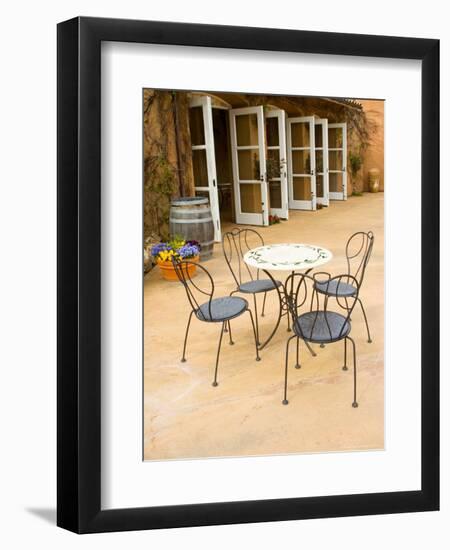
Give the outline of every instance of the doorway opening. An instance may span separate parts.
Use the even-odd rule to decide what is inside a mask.
[[[213,106],[212,111],[213,131],[217,181],[218,196],[220,219],[221,223],[234,221],[234,209],[233,182],[230,149],[231,148],[228,109]]]

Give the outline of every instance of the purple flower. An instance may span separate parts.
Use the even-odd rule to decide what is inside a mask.
[[[158,256],[158,255],[160,252],[169,250],[170,248],[167,244],[167,243],[162,242],[156,244],[151,248],[151,252],[152,256]]]
[[[194,257],[198,255],[199,253],[199,247],[195,245],[187,244],[183,245],[178,251],[179,254],[181,258],[186,259]]]
[[[186,240],[186,245],[192,245],[197,247],[199,251],[201,250],[201,246],[199,242],[196,240],[188,240],[187,242]]]

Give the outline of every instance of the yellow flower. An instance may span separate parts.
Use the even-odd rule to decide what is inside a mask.
[[[168,250],[170,251],[161,251],[159,254],[159,256],[160,260],[165,262],[167,261],[171,261],[172,257],[177,255],[176,254],[173,250]]]

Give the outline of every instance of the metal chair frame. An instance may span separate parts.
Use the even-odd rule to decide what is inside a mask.
[[[214,281],[208,270],[203,265],[186,260],[179,261],[172,259],[173,265],[179,280],[184,286],[191,309],[187,323],[183,347],[182,362],[186,362],[186,350],[189,331],[193,313],[201,322],[216,323],[222,323],[215,363],[213,386],[216,387],[218,384],[217,378],[220,353],[223,335],[225,331],[229,331],[229,341],[230,345],[234,345],[231,330],[231,320],[240,316],[247,311],[250,315],[255,341],[256,357],[256,361],[260,361],[257,339],[257,334],[252,313],[248,306],[246,299],[246,308],[235,315],[224,319],[216,320],[213,318],[211,306],[213,299],[215,288]],[[191,265],[195,265],[197,270],[202,271],[206,276],[207,283],[203,289],[193,280],[187,268]],[[201,309],[202,304],[199,303],[199,298],[204,296],[207,297],[208,311],[209,318],[207,318]]]
[[[313,276],[303,273],[294,273],[289,276],[283,288],[285,295],[285,300],[288,306],[294,333],[286,342],[284,389],[283,406],[289,403],[287,396],[287,387],[289,356],[289,347],[292,340],[297,338],[295,369],[301,369],[299,348],[300,338],[309,348],[309,343],[319,343],[314,332],[319,315],[323,316],[329,332],[329,337],[324,343],[333,343],[344,340],[344,363],[342,370],[347,371],[347,339],[352,343],[353,351],[353,400],[352,404],[354,408],[358,407],[357,396],[357,389],[356,348],[355,341],[350,337],[351,327],[351,315],[359,296],[359,284],[355,276],[344,274],[333,277],[327,272],[317,272]],[[317,292],[315,286],[319,278],[327,284],[327,291],[331,283],[337,282],[337,288],[343,283],[355,285],[356,291],[354,295],[345,299],[336,295],[339,306],[347,311],[338,334],[333,335],[329,319],[331,314],[335,315],[338,312],[328,311],[329,294]],[[299,320],[305,312],[315,314],[310,331],[304,332]],[[308,306],[308,286],[311,287],[311,299]],[[323,306],[321,307],[319,295],[323,296]],[[306,304],[306,311],[301,315],[301,310]],[[325,275],[326,281],[322,280]],[[343,330],[348,327],[348,331]]]
[[[229,269],[236,284],[237,288],[230,293],[230,297],[236,293],[253,294],[254,309],[256,324],[256,330],[258,345],[262,348],[260,338],[256,294],[264,293],[261,317],[265,316],[265,308],[267,293],[277,289],[277,285],[281,287],[281,283],[270,276],[270,278],[274,284],[274,287],[265,291],[253,292],[244,292],[239,288],[246,282],[260,280],[260,270],[256,268],[256,278],[249,265],[244,262],[243,257],[245,253],[253,248],[248,242],[249,236],[255,237],[260,242],[259,246],[264,246],[264,241],[261,235],[256,230],[248,228],[235,228],[223,234],[222,247],[224,256]],[[233,262],[237,263],[233,269]]]
[[[374,235],[372,231],[364,232],[360,231],[351,235],[348,240],[346,246],[345,251],[347,263],[347,274],[353,276],[358,283],[360,289],[364,279],[366,269],[372,253],[374,241]],[[372,339],[364,306],[360,297],[357,298],[362,311],[366,327],[368,338],[368,343],[372,343]],[[351,244],[357,239],[361,239],[361,243],[359,247],[356,248],[356,252],[352,253],[350,250]],[[316,287],[317,292],[324,294],[324,291]],[[329,292],[328,295],[331,296],[336,297],[334,292]]]

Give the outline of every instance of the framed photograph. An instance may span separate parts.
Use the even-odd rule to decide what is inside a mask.
[[[58,24],[58,526],[80,533],[162,528],[439,510],[439,40],[81,17]]]

